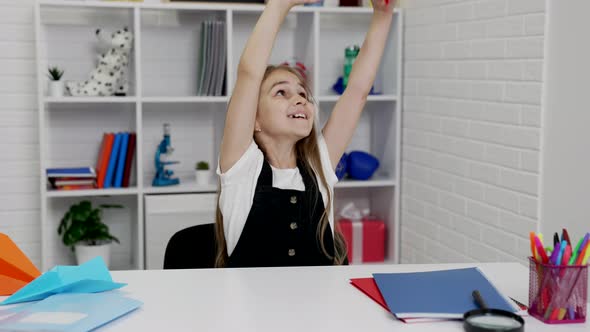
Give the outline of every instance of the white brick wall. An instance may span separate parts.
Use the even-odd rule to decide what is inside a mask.
[[[39,156],[36,98],[35,56],[33,14],[33,0],[0,0],[0,147],[0,219],[0,232],[5,233],[15,240],[36,266],[40,266],[41,254],[40,244],[39,187],[38,182]]]
[[[402,262],[418,263],[464,261],[494,261],[509,260],[526,262],[528,231],[537,231],[541,102],[545,12],[545,0],[406,0],[403,5],[406,9],[405,46],[402,194]]]

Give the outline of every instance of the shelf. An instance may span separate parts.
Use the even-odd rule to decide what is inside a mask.
[[[344,179],[335,184],[335,188],[357,188],[380,187],[393,187],[397,185],[396,180],[383,177],[376,177],[378,178],[367,180],[358,180]]]
[[[157,194],[180,193],[195,193],[212,192],[216,192],[218,188],[216,184],[202,185],[198,185],[194,182],[189,182],[187,181],[178,185],[157,187],[152,186],[146,187],[142,190],[144,194]]]
[[[94,164],[103,132],[135,131],[137,136],[132,179],[139,180],[135,187],[61,191],[47,189],[45,183],[41,184],[40,220],[42,225],[53,225],[73,201],[87,199],[96,202],[124,202],[128,209],[113,211],[112,220],[116,232],[125,240],[117,253],[117,268],[143,268],[150,259],[147,248],[153,244],[147,240],[162,233],[148,233],[146,222],[147,200],[160,200],[173,215],[161,215],[163,227],[171,232],[195,221],[191,215],[178,216],[180,202],[208,222],[213,221],[219,184],[213,172],[210,184],[198,186],[194,172],[194,164],[201,159],[213,164],[217,161],[223,135],[225,115],[230,96],[199,96],[197,91],[201,52],[202,22],[218,20],[226,23],[225,91],[230,94],[235,83],[240,55],[265,5],[210,2],[144,2],[93,0],[37,0],[35,26],[38,70],[48,63],[66,67],[73,79],[83,79],[95,65],[95,28],[99,26],[110,32],[127,25],[134,33],[134,43],[129,71],[130,90],[125,97],[48,97],[38,88],[40,159],[51,165],[55,162],[78,165]],[[355,202],[387,220],[388,262],[394,262],[399,252],[399,170],[401,133],[402,67],[402,10],[395,9],[399,16],[394,20],[381,65],[378,90],[384,94],[368,96],[365,108],[347,150],[368,151],[380,160],[380,171],[367,181],[344,179],[335,185],[335,209],[349,201]],[[350,43],[364,40],[374,9],[366,7],[332,7],[294,6],[279,33],[269,63],[280,63],[288,59],[298,59],[311,69],[309,73],[321,119],[340,97],[332,88],[334,78],[342,74],[343,49]],[[163,123],[171,124],[171,144],[175,153],[167,158],[180,162],[171,168],[181,181],[180,185],[156,187],[151,185],[155,171],[154,153],[162,138]],[[41,230],[41,268],[46,269],[54,265],[68,263],[69,253],[53,246],[55,234],[43,226]],[[44,76],[38,75],[38,87],[45,84]]]
[[[197,2],[187,3],[176,2],[174,3],[164,3],[138,4],[139,8],[165,10],[211,10],[215,11],[232,9],[237,12],[262,12],[265,6],[261,4],[232,3]]]
[[[331,13],[355,13],[368,14],[373,13],[373,9],[369,7],[334,7],[312,6],[297,6],[291,9],[292,12],[308,12]],[[258,4],[234,4],[227,6],[229,10],[230,9],[236,12],[262,12],[266,6]],[[159,7],[168,7],[166,5]]]
[[[137,188],[110,188],[108,189],[98,189],[76,190],[48,190],[46,195],[49,197],[72,197],[95,196],[113,196],[130,195],[134,195],[138,193]]]
[[[142,3],[109,1],[82,1],[60,0],[39,0],[40,6],[57,7],[116,8],[138,8],[147,9],[170,10],[232,10],[236,12],[262,12],[266,6],[259,4],[220,3],[195,2],[193,3]],[[373,9],[369,7],[334,7],[312,6],[297,6],[292,9],[293,12],[308,12],[331,13],[354,13],[369,14],[373,13]],[[396,8],[394,10],[397,14],[400,10]]]
[[[44,97],[43,100],[46,103],[52,104],[67,103],[134,103],[137,101],[137,97],[132,96],[128,97],[77,97],[66,96],[62,97]]]
[[[42,6],[55,7],[72,7],[103,8],[132,8],[136,7],[136,4],[132,2],[101,1],[83,1],[61,0],[39,0],[39,4]]]
[[[179,96],[173,96],[169,97],[43,97],[43,102],[50,104],[60,104],[83,103],[119,103],[117,104],[126,103],[136,103],[138,100],[147,103],[226,103],[229,101],[229,97],[225,96],[185,96],[187,97]]]
[[[397,101],[398,97],[395,95],[370,95],[366,98],[368,102],[373,101]],[[319,102],[336,102],[342,96],[340,95],[325,95],[318,98]]]
[[[146,103],[226,103],[229,101],[229,97],[225,96],[185,96],[187,97],[179,96],[174,96],[172,97],[143,97],[139,100]]]

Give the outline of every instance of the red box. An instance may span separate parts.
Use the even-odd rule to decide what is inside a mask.
[[[347,245],[347,250],[349,263],[383,262],[385,254],[385,231],[386,229],[384,220],[367,217],[360,220],[352,220],[343,218],[338,221],[341,230]]]

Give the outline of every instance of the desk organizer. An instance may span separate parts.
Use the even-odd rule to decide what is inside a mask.
[[[586,321],[587,301],[588,265],[556,265],[540,263],[529,256],[529,314],[547,324],[557,324],[582,323]]]

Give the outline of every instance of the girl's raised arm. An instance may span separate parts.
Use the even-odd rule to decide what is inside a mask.
[[[394,0],[372,0],[374,11],[370,27],[357,58],[354,63],[346,89],[335,105],[329,118],[323,129],[323,133],[328,149],[333,168],[335,168],[349,143],[356,127],[377,72],[388,36],[393,15]]]
[[[281,25],[289,11],[295,5],[315,2],[319,0],[269,0],[243,50],[237,70],[237,78],[233,93],[230,100],[227,112],[222,142],[221,143],[219,163],[221,172],[229,170],[240,158],[252,142],[260,87],[265,70],[277,35]]]

